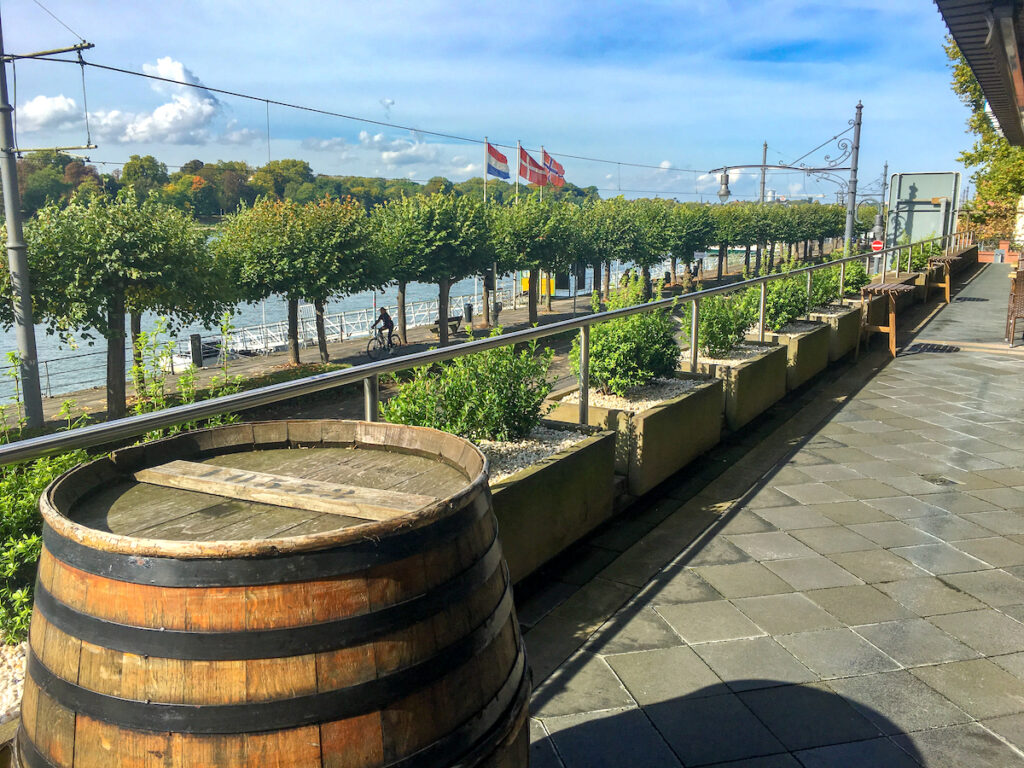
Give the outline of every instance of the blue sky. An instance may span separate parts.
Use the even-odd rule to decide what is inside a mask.
[[[647,169],[562,158],[568,180],[613,194],[620,188],[688,200],[715,194],[718,182],[704,172],[721,165],[758,163],[762,140],[769,143],[769,163],[788,163],[847,127],[858,99],[865,103],[860,176],[862,186],[876,184],[886,160],[891,172],[959,169],[955,157],[970,141],[964,130],[966,111],[951,92],[942,42],[946,30],[934,5],[923,0],[785,0],[599,1],[497,3],[442,0],[315,3],[222,0],[193,3],[41,0],[52,12],[96,47],[84,55],[90,61],[272,99],[431,130],[547,149],[557,157],[561,153],[661,166]],[[243,159],[257,166],[268,159],[267,116],[264,104],[92,69],[86,72],[90,123],[97,148],[87,153],[92,161],[123,162],[131,153],[152,154],[172,166],[190,160]],[[426,179],[437,174],[459,179],[481,174],[481,146],[275,107],[270,108],[269,158],[305,158],[317,172]],[[23,148],[84,143],[83,98],[78,66],[24,61],[17,68],[18,140]],[[75,43],[77,39],[30,0],[2,0],[5,50],[20,53]],[[801,174],[775,174],[767,184],[781,194],[818,194],[834,200],[835,185],[808,180]],[[736,195],[756,195],[756,172],[731,174]],[[805,162],[822,162],[828,147]]]

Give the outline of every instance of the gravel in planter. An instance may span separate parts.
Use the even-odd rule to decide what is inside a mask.
[[[741,343],[729,351],[728,356],[718,358],[701,355],[698,357],[700,362],[724,366],[736,365],[764,354],[767,350],[766,346]],[[686,362],[690,359],[687,357]]]
[[[0,645],[0,724],[7,722],[17,716],[20,710],[26,662],[27,640],[17,645]]]
[[[845,313],[857,307],[853,307],[839,304],[829,304],[822,306],[816,307],[812,309],[811,314],[837,316]]]
[[[813,321],[794,320],[784,325],[778,333],[787,334],[798,334],[816,330],[822,326],[821,322]]]
[[[579,432],[547,428],[542,426],[534,429],[527,438],[517,441],[501,441],[479,440],[476,444],[488,459],[490,466],[490,482],[496,482],[506,478],[529,466],[570,447],[590,436]]]
[[[677,397],[693,390],[707,382],[699,379],[656,378],[649,384],[630,390],[626,397],[602,394],[593,389],[589,389],[588,402],[590,406],[636,412],[644,411],[664,401]],[[579,394],[576,390],[562,399],[562,403],[579,403]]]

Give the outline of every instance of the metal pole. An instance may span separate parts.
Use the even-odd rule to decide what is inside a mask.
[[[581,326],[580,331],[580,356],[579,361],[580,365],[579,386],[579,424],[588,424],[589,417],[589,326]]]
[[[806,272],[806,303],[808,314],[812,308],[811,306],[812,286],[812,272]]]
[[[0,163],[7,230],[7,249],[13,299],[14,319],[25,408],[26,425],[30,428],[40,428],[43,424],[43,414],[32,310],[31,282],[22,227],[13,136],[12,117],[13,109],[9,102],[5,64],[0,63]],[[0,62],[4,54],[1,23],[0,25]]]
[[[764,205],[765,199],[766,171],[767,149],[767,143],[766,140],[763,144],[762,160],[761,169],[760,184],[759,203]]]
[[[691,372],[697,372],[698,360],[698,339],[699,317],[699,307],[700,299],[695,297],[692,301],[691,332],[690,337],[690,368]]]
[[[846,262],[844,261],[840,263],[839,288],[839,298],[840,304],[844,298],[845,294],[845,266]]]
[[[379,382],[377,374],[373,374],[363,379],[364,389],[364,416],[366,421],[375,422],[379,420],[378,410],[379,402]]]
[[[844,246],[845,255],[852,255],[852,244],[854,229],[856,206],[857,178],[858,168],[860,136],[862,117],[862,103],[858,101],[854,122],[854,129],[851,158],[851,165],[847,205],[847,214],[844,241]]]
[[[762,281],[760,288],[759,315],[759,341],[764,343],[765,337],[765,327],[766,301],[767,281]]]

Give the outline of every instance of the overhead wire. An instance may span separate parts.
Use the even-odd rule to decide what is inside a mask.
[[[38,0],[33,0],[34,3],[58,23],[80,40],[84,42],[85,38],[79,34],[51,11]]]

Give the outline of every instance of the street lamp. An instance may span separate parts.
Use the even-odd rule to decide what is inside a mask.
[[[725,169],[721,176],[721,185],[718,194],[719,199],[723,204],[727,201],[731,194],[728,184],[729,184],[729,180],[728,169]]]

